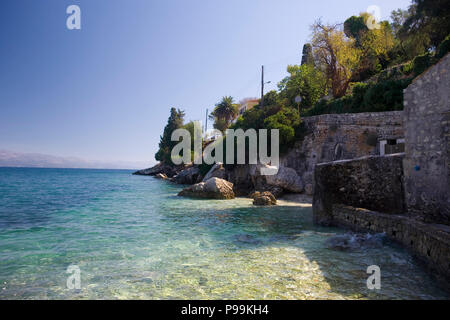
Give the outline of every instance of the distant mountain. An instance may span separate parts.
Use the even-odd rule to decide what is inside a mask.
[[[23,153],[4,150],[0,150],[0,167],[25,167],[58,168],[81,168],[104,169],[140,169],[149,167],[152,165],[152,161],[147,162],[139,161],[134,162],[126,161],[113,161],[109,162],[101,161],[91,161],[73,157],[62,157],[36,153]]]

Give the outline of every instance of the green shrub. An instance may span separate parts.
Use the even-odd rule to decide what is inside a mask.
[[[353,86],[353,94],[329,101],[322,100],[314,106],[306,111],[305,115],[308,116],[333,113],[348,113],[371,112],[378,112],[398,110],[403,110],[403,90],[411,83],[411,79],[407,79],[405,80],[389,80],[374,84],[370,84],[358,83]]]
[[[407,63],[402,66],[401,69],[402,73],[406,75],[410,75],[412,73],[413,69],[413,65],[412,61],[411,61]]]
[[[425,54],[421,55],[415,57],[413,61],[413,65],[412,69],[416,77],[417,76],[421,74],[431,66],[432,62],[431,60],[432,56],[429,52]]]
[[[437,59],[441,59],[443,57],[449,52],[450,52],[450,35],[448,35],[441,43],[438,48],[436,56]]]

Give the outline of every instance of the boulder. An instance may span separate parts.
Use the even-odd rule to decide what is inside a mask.
[[[197,167],[191,167],[189,168],[184,170],[179,173],[175,176],[173,177],[172,181],[179,184],[187,184],[191,185],[196,183],[198,181],[200,174],[201,176],[200,169]]]
[[[265,176],[266,182],[268,185],[280,187],[288,191],[296,193],[300,193],[304,191],[304,186],[301,178],[294,169],[287,167],[280,167],[276,175],[269,175]]]
[[[214,177],[226,180],[227,176],[226,170],[225,169],[222,163],[218,162],[220,163],[216,163],[210,170],[203,179],[203,182],[205,182],[210,179]]]
[[[218,178],[213,177],[205,182],[199,183],[184,189],[177,196],[209,199],[234,199],[235,195],[233,191],[233,184],[225,180]]]
[[[269,192],[265,191],[267,192],[256,192],[252,194],[253,200],[254,198],[253,204],[257,206],[267,206],[276,205],[277,201],[273,194]]]

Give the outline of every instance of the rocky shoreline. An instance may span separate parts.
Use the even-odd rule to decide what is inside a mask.
[[[301,178],[294,169],[286,167],[280,167],[278,173],[272,176],[266,176],[261,174],[261,169],[265,167],[264,165],[239,165],[227,167],[221,163],[214,164],[209,171],[203,175],[199,167],[191,164],[176,166],[159,163],[154,167],[134,172],[134,175],[152,176],[159,179],[167,180],[180,185],[191,185],[180,192],[179,196],[215,199],[232,199],[236,196],[254,198],[254,205],[276,205],[276,199],[286,195],[294,194],[310,196],[305,188]]]

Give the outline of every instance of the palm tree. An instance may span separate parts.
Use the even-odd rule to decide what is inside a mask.
[[[214,120],[214,128],[219,130],[223,132],[230,126],[232,122],[238,115],[238,105],[234,103],[233,97],[229,96],[225,96],[219,103],[215,105],[213,112],[209,116],[210,119]]]

